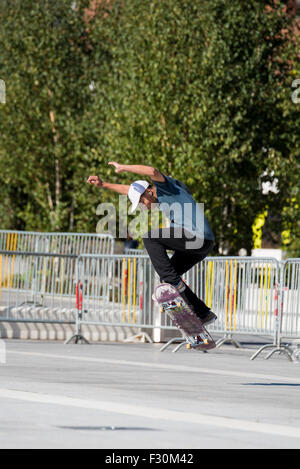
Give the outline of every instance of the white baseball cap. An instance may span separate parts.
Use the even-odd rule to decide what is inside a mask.
[[[131,202],[132,202],[132,206],[130,208],[129,212],[132,213],[135,211],[139,204],[141,196],[150,185],[147,181],[143,180],[139,180],[134,182],[130,185],[130,187],[128,192],[128,196]]]

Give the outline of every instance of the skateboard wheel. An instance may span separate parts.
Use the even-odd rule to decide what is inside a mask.
[[[187,344],[186,347],[188,350],[191,349],[191,344]]]

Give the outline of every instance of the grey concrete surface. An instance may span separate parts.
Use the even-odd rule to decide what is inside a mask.
[[[169,348],[161,354],[159,344],[141,344],[103,343],[91,345],[67,345],[57,342],[5,340],[0,343],[2,347],[2,360],[6,349],[6,363],[0,363],[0,448],[113,448],[118,449],[151,448],[161,449],[198,448],[300,448],[300,363],[290,362],[279,354],[267,361],[261,356],[254,361],[249,360],[254,348],[234,349],[231,345],[205,353],[182,349],[174,355]]]

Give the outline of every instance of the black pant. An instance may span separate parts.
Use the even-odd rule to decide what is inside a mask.
[[[213,245],[213,241],[209,240],[205,240],[197,243],[196,248],[192,249],[187,248],[196,242],[196,238],[191,239],[184,233],[183,229],[175,228],[163,228],[159,229],[153,234],[150,230],[143,238],[143,242],[151,260],[154,268],[160,277],[160,281],[169,283],[175,286],[181,283],[181,275],[189,270],[196,264],[204,259],[212,249]],[[197,314],[202,318],[210,310],[204,302],[198,298],[196,294],[186,285],[185,291],[181,293],[183,297]],[[170,259],[167,254],[166,250],[173,250],[174,254]]]

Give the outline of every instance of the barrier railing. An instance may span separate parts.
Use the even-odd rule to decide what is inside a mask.
[[[0,320],[15,322],[66,322],[75,321],[77,312],[75,301],[75,278],[76,272],[75,265],[77,256],[81,253],[112,254],[114,250],[114,237],[109,234],[61,233],[29,232],[25,231],[0,230]],[[60,314],[64,310],[63,316]]]
[[[273,344],[277,343],[278,331],[280,323],[278,308],[279,265],[275,259],[211,257],[200,263],[188,272],[185,277],[187,283],[208,305],[218,315],[218,321],[210,327],[211,331],[224,335],[217,345],[221,346],[225,341],[232,341],[237,347],[239,343],[232,336],[240,334],[258,335],[272,338]],[[105,256],[83,255],[78,257],[78,280],[82,294],[81,309],[79,313],[78,332],[82,324],[93,324],[127,326],[136,326],[142,328],[176,329],[170,321],[167,315],[158,315],[151,297],[154,287],[154,272],[149,257],[140,255],[136,257],[121,255]],[[99,272],[106,273],[99,276]]]
[[[278,304],[279,312],[278,316],[280,321],[279,328],[275,343],[265,345],[258,350],[250,359],[255,359],[263,350],[271,349],[270,353],[265,358],[270,358],[275,352],[284,353],[291,361],[299,354],[300,350],[293,351],[290,346],[283,343],[283,339],[295,340],[300,338],[300,258],[293,258],[281,263],[280,276],[280,287],[278,290]]]
[[[208,327],[213,332],[224,335],[217,343],[218,347],[229,341],[237,347],[241,346],[235,338],[238,334],[242,334],[271,337],[275,344],[279,326],[278,306],[279,264],[275,259],[246,257],[209,257],[195,266],[188,272],[183,277],[186,282],[198,296],[202,298],[205,302],[218,317],[217,321]]]
[[[41,232],[15,231],[11,230],[0,230],[0,250],[26,252],[72,254],[92,253],[97,254],[113,254],[114,250],[114,237],[109,234],[66,233],[50,232],[51,233]]]
[[[94,325],[108,325],[149,329],[153,329],[155,322],[154,318],[155,310],[153,306],[152,294],[154,287],[155,272],[148,256],[133,257],[128,255],[112,255],[108,256],[102,255],[97,256],[84,254],[78,257],[77,272],[77,282],[80,295],[76,333],[68,341],[73,341],[85,340],[81,332],[81,326],[85,324]],[[152,341],[149,335],[144,332],[147,336],[148,340]]]
[[[281,334],[281,338],[286,338],[293,339],[300,338],[300,263],[300,259],[290,259],[285,262],[282,274],[282,313]]]
[[[212,331],[224,333],[225,337],[219,341],[218,346],[229,340],[238,346],[238,342],[232,338],[234,334],[239,333],[252,334],[264,336],[271,336],[276,343],[276,335],[274,331],[278,329],[278,302],[280,274],[280,263],[272,258],[234,257],[209,257],[195,266],[188,272],[182,276],[186,282],[198,296],[202,298],[205,302],[218,316],[218,321],[211,327]],[[130,255],[142,255],[136,250],[129,250]],[[169,326],[169,320],[162,321],[162,326]]]
[[[159,329],[176,330],[167,316],[159,314],[158,309],[152,298],[154,287],[159,280],[147,255],[132,256],[128,255],[86,254],[81,255],[69,254],[8,251],[2,250],[0,254],[0,321],[29,322],[68,322],[76,323],[76,331],[75,338],[81,336],[81,326],[85,324],[131,327],[150,332]],[[236,338],[243,334],[267,337],[271,339],[270,343],[260,348],[250,359],[254,359],[263,350],[271,349],[267,359],[277,351],[292,359],[295,354],[287,345],[283,344],[283,339],[293,340],[300,337],[300,259],[289,259],[282,266],[273,258],[209,257],[185,274],[185,280],[195,292],[217,314],[218,319],[214,324],[209,326],[211,332],[223,336],[218,342],[218,347],[228,340],[239,347]]]
[[[140,249],[126,248],[125,250],[125,254],[127,255],[134,256],[147,255],[147,253],[144,249]]]
[[[12,251],[0,251],[0,321],[11,322],[67,323],[75,323],[77,314],[75,302],[76,272],[76,255],[66,254],[36,253]]]

